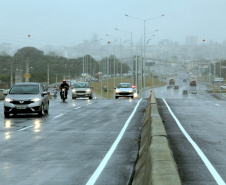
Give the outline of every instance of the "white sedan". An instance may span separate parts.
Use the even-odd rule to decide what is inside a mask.
[[[118,99],[120,97],[129,97],[134,98],[134,93],[136,93],[136,91],[132,86],[130,83],[119,83],[117,87],[114,89],[116,89],[115,92],[115,98]]]

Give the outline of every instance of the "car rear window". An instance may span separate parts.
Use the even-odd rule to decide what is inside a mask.
[[[21,85],[16,85],[14,86],[13,86],[9,93],[10,94],[38,94],[39,92],[39,86],[37,85],[23,85],[25,86]]]

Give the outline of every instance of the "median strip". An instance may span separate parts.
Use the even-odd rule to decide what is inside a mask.
[[[181,182],[176,164],[171,150],[170,150],[164,125],[160,116],[158,110],[156,99],[153,91],[151,95],[151,100],[148,100],[145,117],[142,130],[139,154],[139,157],[135,167],[135,174],[133,180],[132,185],[150,185],[148,184],[157,185],[181,185]]]

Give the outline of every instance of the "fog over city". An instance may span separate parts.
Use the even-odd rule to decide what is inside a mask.
[[[225,32],[225,21],[226,13],[224,9],[226,5],[226,1],[222,0],[215,1],[207,0],[202,0],[198,1],[192,0],[188,1],[174,0],[157,0],[159,1],[148,0],[140,1],[118,0],[110,1],[98,0],[87,1],[89,0],[77,1],[67,0],[63,1],[57,0],[42,0],[38,1],[32,0],[10,0],[6,1],[0,0],[0,51],[12,55],[19,49],[23,47],[30,46],[43,50],[46,53],[53,51],[66,57],[76,57],[81,56],[85,53],[91,53],[98,58],[105,53],[101,46],[106,46],[109,40],[111,44],[110,54],[114,52],[119,56],[120,38],[123,52],[130,54],[131,40],[132,35],[132,43],[133,53],[138,52],[140,46],[143,41],[144,27],[145,22],[145,39],[149,48],[147,48],[147,55],[155,55],[149,52],[154,45],[155,48],[161,45],[162,50],[169,50],[163,46],[170,45],[176,50],[178,45],[209,45],[218,44],[222,45],[226,39]],[[116,49],[113,49],[113,44]]]

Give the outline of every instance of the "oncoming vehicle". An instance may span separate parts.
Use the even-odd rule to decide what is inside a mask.
[[[131,84],[129,83],[119,83],[117,87],[114,89],[116,89],[115,92],[115,98],[118,99],[120,97],[129,97],[134,98],[134,89],[133,89]]]
[[[75,84],[71,87],[72,89],[72,99],[74,99],[82,97],[88,97],[90,99],[94,98],[93,97],[93,93],[92,91],[93,89],[88,82],[80,82]]]
[[[25,82],[21,82],[23,83],[17,83],[13,85],[8,94],[6,92],[5,95],[6,95],[4,103],[4,115],[6,118],[10,116],[11,112],[13,115],[17,115],[17,113],[38,113],[39,117],[44,115],[44,113],[48,113],[49,109],[49,100],[48,95],[44,87],[41,83]]]
[[[182,94],[185,95],[189,94],[188,93],[188,90],[183,90]]]

